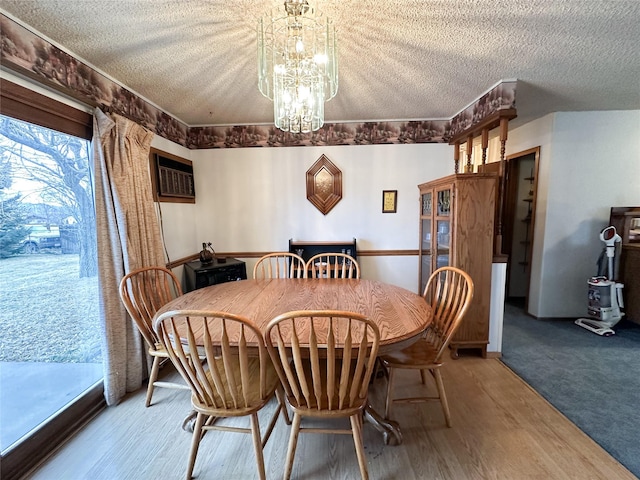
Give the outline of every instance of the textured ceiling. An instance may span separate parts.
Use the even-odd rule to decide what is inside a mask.
[[[640,109],[640,0],[461,0],[387,1],[309,0],[336,21],[339,38],[339,92],[326,106],[327,122],[450,118],[502,79],[518,79],[517,104],[519,123],[555,111]],[[35,30],[71,54],[83,60],[190,126],[273,123],[272,104],[257,91],[256,19],[272,7],[282,9],[282,2],[195,0],[1,0],[2,12]]]

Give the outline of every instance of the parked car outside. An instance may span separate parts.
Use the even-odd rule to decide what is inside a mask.
[[[23,242],[23,251],[26,253],[37,253],[43,249],[60,248],[61,246],[60,231],[58,226],[37,225],[26,225],[30,232]]]

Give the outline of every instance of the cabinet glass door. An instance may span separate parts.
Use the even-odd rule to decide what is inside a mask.
[[[429,191],[421,194],[421,229],[420,252],[420,294],[424,291],[427,282],[433,270],[432,235],[433,223],[432,219],[433,213],[433,192]]]
[[[451,189],[446,189],[437,191],[437,202],[438,200],[437,209],[437,216],[450,216]]]
[[[433,193],[429,192],[428,193],[424,193],[422,196],[422,211],[421,215],[424,216],[431,216],[432,212],[432,194]]]
[[[432,222],[430,218],[422,219],[421,257],[421,277],[420,281],[421,289],[419,293],[423,292],[429,277],[432,271]]]
[[[436,263],[436,268],[439,268],[450,265],[450,242],[451,238],[450,231],[450,220],[437,220],[437,226],[436,241],[435,245],[437,254]]]
[[[451,234],[450,229],[451,225],[450,218],[452,196],[450,188],[436,191],[437,203],[436,237],[434,241],[436,259],[435,268],[440,268],[451,264],[450,252],[451,240]]]
[[[628,242],[631,243],[640,243],[640,216],[635,216],[630,219],[629,223]],[[624,230],[623,232],[617,232],[621,236],[625,234]]]

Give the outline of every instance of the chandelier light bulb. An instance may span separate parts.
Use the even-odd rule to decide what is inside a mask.
[[[304,86],[300,86],[298,87],[297,96],[299,100],[303,101],[309,97],[310,91],[308,87]]]

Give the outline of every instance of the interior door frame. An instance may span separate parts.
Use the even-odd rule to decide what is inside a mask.
[[[520,159],[534,154],[533,189],[533,200],[532,204],[530,229],[531,233],[531,242],[530,247],[527,252],[526,264],[526,287],[525,308],[528,312],[528,305],[530,294],[531,261],[535,243],[535,225],[539,170],[540,153],[541,147],[537,146],[532,148],[509,155],[505,157],[504,171],[506,175],[506,185],[503,200],[504,209],[503,212],[503,227],[502,252],[508,255],[507,273],[506,282],[505,297],[509,298],[510,273],[512,258],[511,254],[515,219],[515,213],[517,209],[517,199]]]

